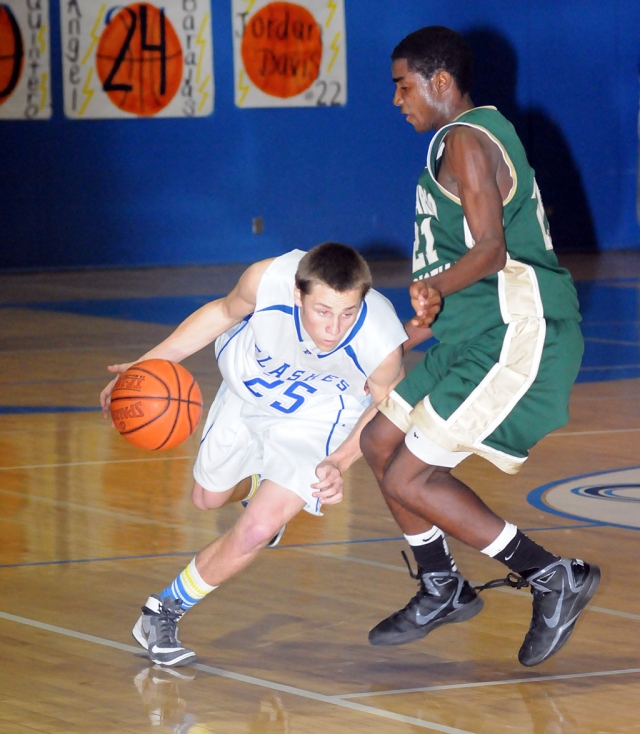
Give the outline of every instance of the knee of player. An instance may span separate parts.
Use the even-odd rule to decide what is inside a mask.
[[[377,416],[367,424],[363,429],[360,438],[360,447],[363,454],[368,463],[374,463],[379,458],[380,453],[384,451],[383,442],[383,438],[378,426]]]
[[[242,532],[242,543],[245,547],[243,551],[248,552],[261,548],[271,541],[282,525],[278,522],[273,522],[268,518],[254,518],[249,522],[244,522]]]
[[[430,494],[432,490],[446,487],[450,478],[450,469],[427,464],[413,456],[408,452],[395,454],[387,466],[380,485],[384,495],[402,504],[419,495],[425,497]],[[406,457],[412,458],[409,462]]]
[[[374,417],[364,428],[361,434],[360,441],[360,448],[367,462],[375,469],[385,467],[401,441],[403,440],[403,434],[399,431],[389,431],[390,421],[380,414]]]
[[[386,473],[379,482],[380,488],[383,494],[393,500],[401,502],[403,495],[403,486],[401,486],[395,478],[393,474]]]

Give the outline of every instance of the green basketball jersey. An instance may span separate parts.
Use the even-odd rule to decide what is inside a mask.
[[[504,228],[508,258],[503,270],[445,298],[442,310],[432,326],[434,334],[440,341],[454,343],[466,341],[501,324],[531,317],[558,320],[580,320],[576,293],[569,272],[560,267],[553,249],[547,221],[533,170],[527,160],[525,152],[512,124],[493,107],[482,107],[469,110],[436,132],[429,148],[426,167],[419,179],[416,195],[416,216],[413,261],[413,276],[415,280],[435,275],[447,269],[475,245],[458,198],[442,187],[436,180],[439,162],[445,150],[447,133],[455,125],[465,125],[483,131],[499,147],[510,172],[513,184],[504,202]]]

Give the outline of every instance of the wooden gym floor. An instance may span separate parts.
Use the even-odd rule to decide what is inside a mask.
[[[318,734],[439,732],[485,734],[608,734],[640,731],[640,614],[637,552],[640,523],[640,470],[618,471],[640,465],[640,253],[564,259],[576,278],[585,311],[586,363],[573,395],[571,423],[540,443],[519,475],[510,478],[473,456],[457,470],[493,508],[556,553],[582,557],[602,566],[602,586],[562,652],[535,669],[520,667],[516,655],[530,620],[530,595],[526,591],[486,590],[484,612],[469,622],[444,627],[412,645],[386,649],[367,645],[368,628],[408,601],[416,589],[401,559],[402,540],[363,461],[348,472],[346,500],[317,518],[303,514],[290,524],[280,547],[263,553],[252,567],[217,590],[185,617],[180,626],[181,639],[198,651],[199,663],[172,671],[153,667],[129,634],[148,593],[161,591],[203,545],[230,526],[240,509],[203,513],[190,505],[191,470],[199,435],[176,449],[154,455],[129,446],[96,412],[97,395],[108,379],[106,364],[131,360],[164,337],[181,317],[213,295],[228,291],[241,271],[236,267],[0,274],[0,734],[163,734]],[[463,574],[478,583],[505,575],[502,565],[452,541],[451,545]],[[186,361],[210,402],[220,380],[210,348]],[[376,285],[400,293],[410,271],[408,263],[374,264]]]

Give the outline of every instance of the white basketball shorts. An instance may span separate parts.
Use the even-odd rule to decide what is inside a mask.
[[[318,481],[315,471],[317,465],[346,439],[364,409],[340,408],[321,406],[317,409],[310,407],[296,414],[279,416],[268,413],[231,392],[223,382],[209,412],[194,469],[194,479],[206,490],[214,492],[227,491],[248,475],[258,474],[294,492],[306,502],[305,511],[321,516],[319,500],[311,495],[315,490],[310,485]]]

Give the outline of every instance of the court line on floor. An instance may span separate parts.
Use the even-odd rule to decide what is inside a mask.
[[[191,557],[195,555],[196,551],[187,551],[164,554],[159,554],[121,557],[110,557],[90,559],[80,559],[65,561],[45,561],[17,564],[0,564],[0,569],[17,568],[52,565],[65,565],[77,563],[108,562],[131,560],[143,560],[186,556]],[[392,571],[406,573],[406,567],[399,566],[382,562],[315,550],[311,547],[291,546],[283,546],[275,549],[281,551],[290,550],[301,553],[324,557],[329,559],[361,564]],[[588,610],[626,619],[640,621],[640,614],[629,613],[593,605],[589,605]],[[495,592],[510,594],[528,598],[529,592],[506,587],[490,590]],[[381,540],[396,541],[402,538],[389,538]],[[345,545],[349,542],[336,543],[336,545]]]
[[[403,567],[376,561],[314,550],[310,548],[292,548],[292,550],[302,553],[353,562],[378,568],[400,572],[407,573],[406,567]],[[593,611],[636,621],[640,621],[640,614],[628,613],[597,606],[589,605],[587,609]],[[518,590],[508,587],[500,588],[490,589],[496,592],[510,594],[528,598],[531,595],[529,591]],[[282,551],[287,550],[287,546],[283,546]],[[470,581],[475,585],[477,582]]]
[[[93,346],[61,347],[40,347],[13,349],[4,349],[0,350],[0,356],[22,354],[53,353],[70,353],[79,352],[106,351],[113,353],[131,349],[141,350],[147,348],[152,348],[156,344],[150,342],[146,344],[139,342],[135,344],[118,345],[108,344]],[[154,326],[162,326],[157,324]]]
[[[45,415],[63,413],[94,413],[101,412],[100,406],[77,406],[27,405],[0,405],[0,415]]]
[[[28,470],[52,468],[70,468],[80,466],[88,466],[110,464],[141,463],[148,462],[156,462],[195,459],[195,455],[187,455],[185,456],[147,457],[132,459],[120,459],[100,460],[77,462],[64,462],[43,464],[29,465],[0,466],[0,471],[24,470]]]
[[[447,726],[347,700],[343,700],[338,696],[327,695],[292,686],[282,684],[251,676],[245,675],[203,664],[197,663],[188,667],[213,675],[303,698],[387,719],[401,723],[406,723],[424,729],[440,732],[444,734],[474,734],[468,731]],[[140,648],[49,624],[7,613],[0,611],[0,618],[5,620],[99,645],[137,654],[141,653]]]
[[[137,463],[196,459],[196,455],[184,455],[182,456],[150,457],[144,457],[133,459],[117,459],[99,460],[76,462],[60,462],[43,464],[0,466],[0,471],[29,470],[96,465],[130,463]],[[583,435],[611,434],[635,432],[640,431],[640,427],[634,428],[610,429],[590,431],[556,432],[550,434],[545,438],[578,436]]]
[[[346,694],[336,696],[336,698],[347,700],[368,697],[377,697],[387,695],[395,695],[477,688],[505,685],[517,685],[525,683],[535,683],[564,680],[573,680],[586,678],[636,674],[640,673],[640,668],[597,671],[582,673],[552,675],[546,676],[506,679],[469,683],[449,684],[416,688]]]
[[[49,378],[22,380],[9,380],[5,381],[0,379],[0,388],[8,386],[14,386],[19,385],[23,386],[27,385],[56,384],[74,384],[81,383],[96,382],[104,384],[105,380],[108,380],[109,376],[104,377],[79,378]]]
[[[190,532],[205,533],[210,536],[216,537],[220,535],[216,530],[209,527],[200,527],[196,525],[188,525],[182,522],[170,522],[129,512],[123,510],[115,511],[48,497],[29,495],[28,498],[30,502],[38,503],[71,509],[87,514],[110,518],[114,520],[130,522],[134,524],[151,525]],[[24,500],[26,495],[16,491],[0,489],[0,496],[18,497]]]
[[[67,565],[91,563],[138,560],[144,560],[166,558],[174,558],[185,556],[192,557],[197,554],[192,551],[185,551],[183,552],[178,552],[162,554],[149,554],[133,556],[90,558],[48,561],[37,561],[24,563],[6,564],[0,564],[0,569],[13,568],[22,568],[42,566]]]
[[[195,556],[198,552],[189,550],[161,553],[120,556],[116,556],[38,561],[8,564],[0,564],[0,569],[7,568],[18,568],[51,565],[68,565],[86,563],[145,560],[186,556]],[[332,541],[325,541],[316,543],[296,544],[280,544],[272,550],[278,551],[289,550],[310,550],[314,548],[359,545],[378,543],[404,541],[404,536],[390,536],[390,537]],[[562,526],[552,526],[545,528],[522,528],[526,532],[602,527],[603,523],[591,523]],[[158,525],[164,527],[175,527],[186,530],[200,530],[219,538],[220,532],[207,528],[201,528],[182,524],[164,523],[160,521],[153,521]],[[324,557],[360,561],[354,557],[325,553],[315,553]],[[402,567],[382,563],[382,567],[405,571]],[[51,503],[57,503],[67,506],[71,503],[51,499]],[[0,490],[0,494],[19,494],[8,490]],[[80,506],[81,509],[92,510],[85,506]],[[124,514],[125,519],[131,519],[128,515]],[[118,513],[109,513],[117,517]]]
[[[50,560],[8,564],[0,564],[0,568],[16,568],[49,565],[68,565],[72,564],[155,559],[196,555],[198,551],[189,550],[149,554]],[[310,551],[315,548],[360,545],[378,543],[403,541],[405,536],[390,536],[390,537],[344,540],[299,544],[280,544],[272,550],[278,551],[289,550],[297,550]],[[535,532],[559,530],[607,527],[605,523],[592,522],[580,524],[534,528],[521,528],[525,532]],[[196,531],[202,531],[218,537],[221,532],[205,527],[191,526],[183,524],[168,523],[158,520],[151,521],[161,527],[174,527],[185,530]],[[367,561],[353,557],[329,553],[316,553],[316,555],[378,565],[379,562]],[[117,519],[132,520],[131,516],[127,513],[118,513],[97,508],[98,512],[107,513]],[[65,501],[55,500],[50,498],[35,498],[55,504],[69,506],[74,504]],[[381,567],[405,571],[403,567],[381,563]],[[0,494],[6,494],[23,497],[19,493],[8,490],[0,490]],[[77,505],[80,509],[90,512],[93,508],[83,505]],[[141,521],[147,522],[146,518]]]

